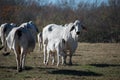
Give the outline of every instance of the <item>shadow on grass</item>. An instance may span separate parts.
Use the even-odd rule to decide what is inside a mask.
[[[80,76],[102,76],[102,74],[97,73],[90,71],[84,71],[72,70],[54,70],[50,72],[47,73],[54,74],[60,74],[67,75]]]
[[[43,71],[47,72],[58,69],[56,68],[49,67],[43,66],[45,67],[36,67],[36,69],[40,70],[38,71]]]
[[[120,67],[120,64],[90,64],[91,66],[100,67]]]
[[[75,54],[72,56],[83,56],[80,54]]]
[[[30,71],[28,70],[33,70],[34,68],[29,66],[25,66],[25,70]]]
[[[0,69],[11,69],[15,70],[18,69],[14,66],[0,66]]]
[[[1,46],[0,49],[1,50],[5,47]]]
[[[13,66],[0,66],[0,69],[8,69],[17,70],[17,67]],[[28,71],[33,69],[33,67],[25,66],[25,70],[27,70]]]
[[[42,70],[54,70],[58,68],[46,67],[36,67],[37,69]]]
[[[2,53],[3,56],[7,56],[10,55],[10,52],[6,52]]]

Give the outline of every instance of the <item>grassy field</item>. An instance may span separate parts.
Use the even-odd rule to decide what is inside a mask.
[[[3,56],[2,53],[3,53],[1,49],[0,54],[0,80],[120,80],[120,44],[112,43],[92,43],[94,44],[88,43],[80,43],[73,57],[73,65],[71,66],[67,65],[63,66],[61,64],[58,68],[56,65],[52,66],[50,61],[48,66],[45,66],[43,63],[43,52],[39,50],[38,45],[35,49],[33,53],[27,55],[26,64],[26,70],[22,71],[24,72],[17,73],[16,69],[16,65],[15,56],[12,52],[9,56]]]

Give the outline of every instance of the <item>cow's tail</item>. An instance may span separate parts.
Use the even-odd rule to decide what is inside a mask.
[[[22,35],[22,31],[21,28],[17,30],[16,30],[14,34],[15,34],[13,38],[11,47],[12,49],[13,44],[14,44],[16,36],[19,40]]]

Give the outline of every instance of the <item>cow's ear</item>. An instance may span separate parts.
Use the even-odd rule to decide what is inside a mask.
[[[70,30],[70,31],[74,30],[75,26],[73,25],[71,29]]]
[[[81,25],[82,29],[85,31],[87,31],[87,28],[83,25]]]

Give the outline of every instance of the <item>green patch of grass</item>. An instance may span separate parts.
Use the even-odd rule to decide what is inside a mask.
[[[120,49],[119,50],[120,46],[119,44],[107,44],[99,43],[95,44],[85,43],[80,43],[76,51],[76,54],[74,54],[73,59],[73,64],[72,66],[66,65],[65,66],[61,65],[58,67],[55,65],[51,66],[53,65],[50,64],[46,66],[43,63],[43,52],[41,51],[39,51],[38,44],[35,49],[32,53],[27,55],[26,64],[26,69],[22,72],[18,73],[16,70],[16,64],[15,57],[14,53],[12,53],[8,56],[4,56],[2,55],[2,51],[0,51],[0,80],[119,80],[120,78],[120,53],[119,55]]]

